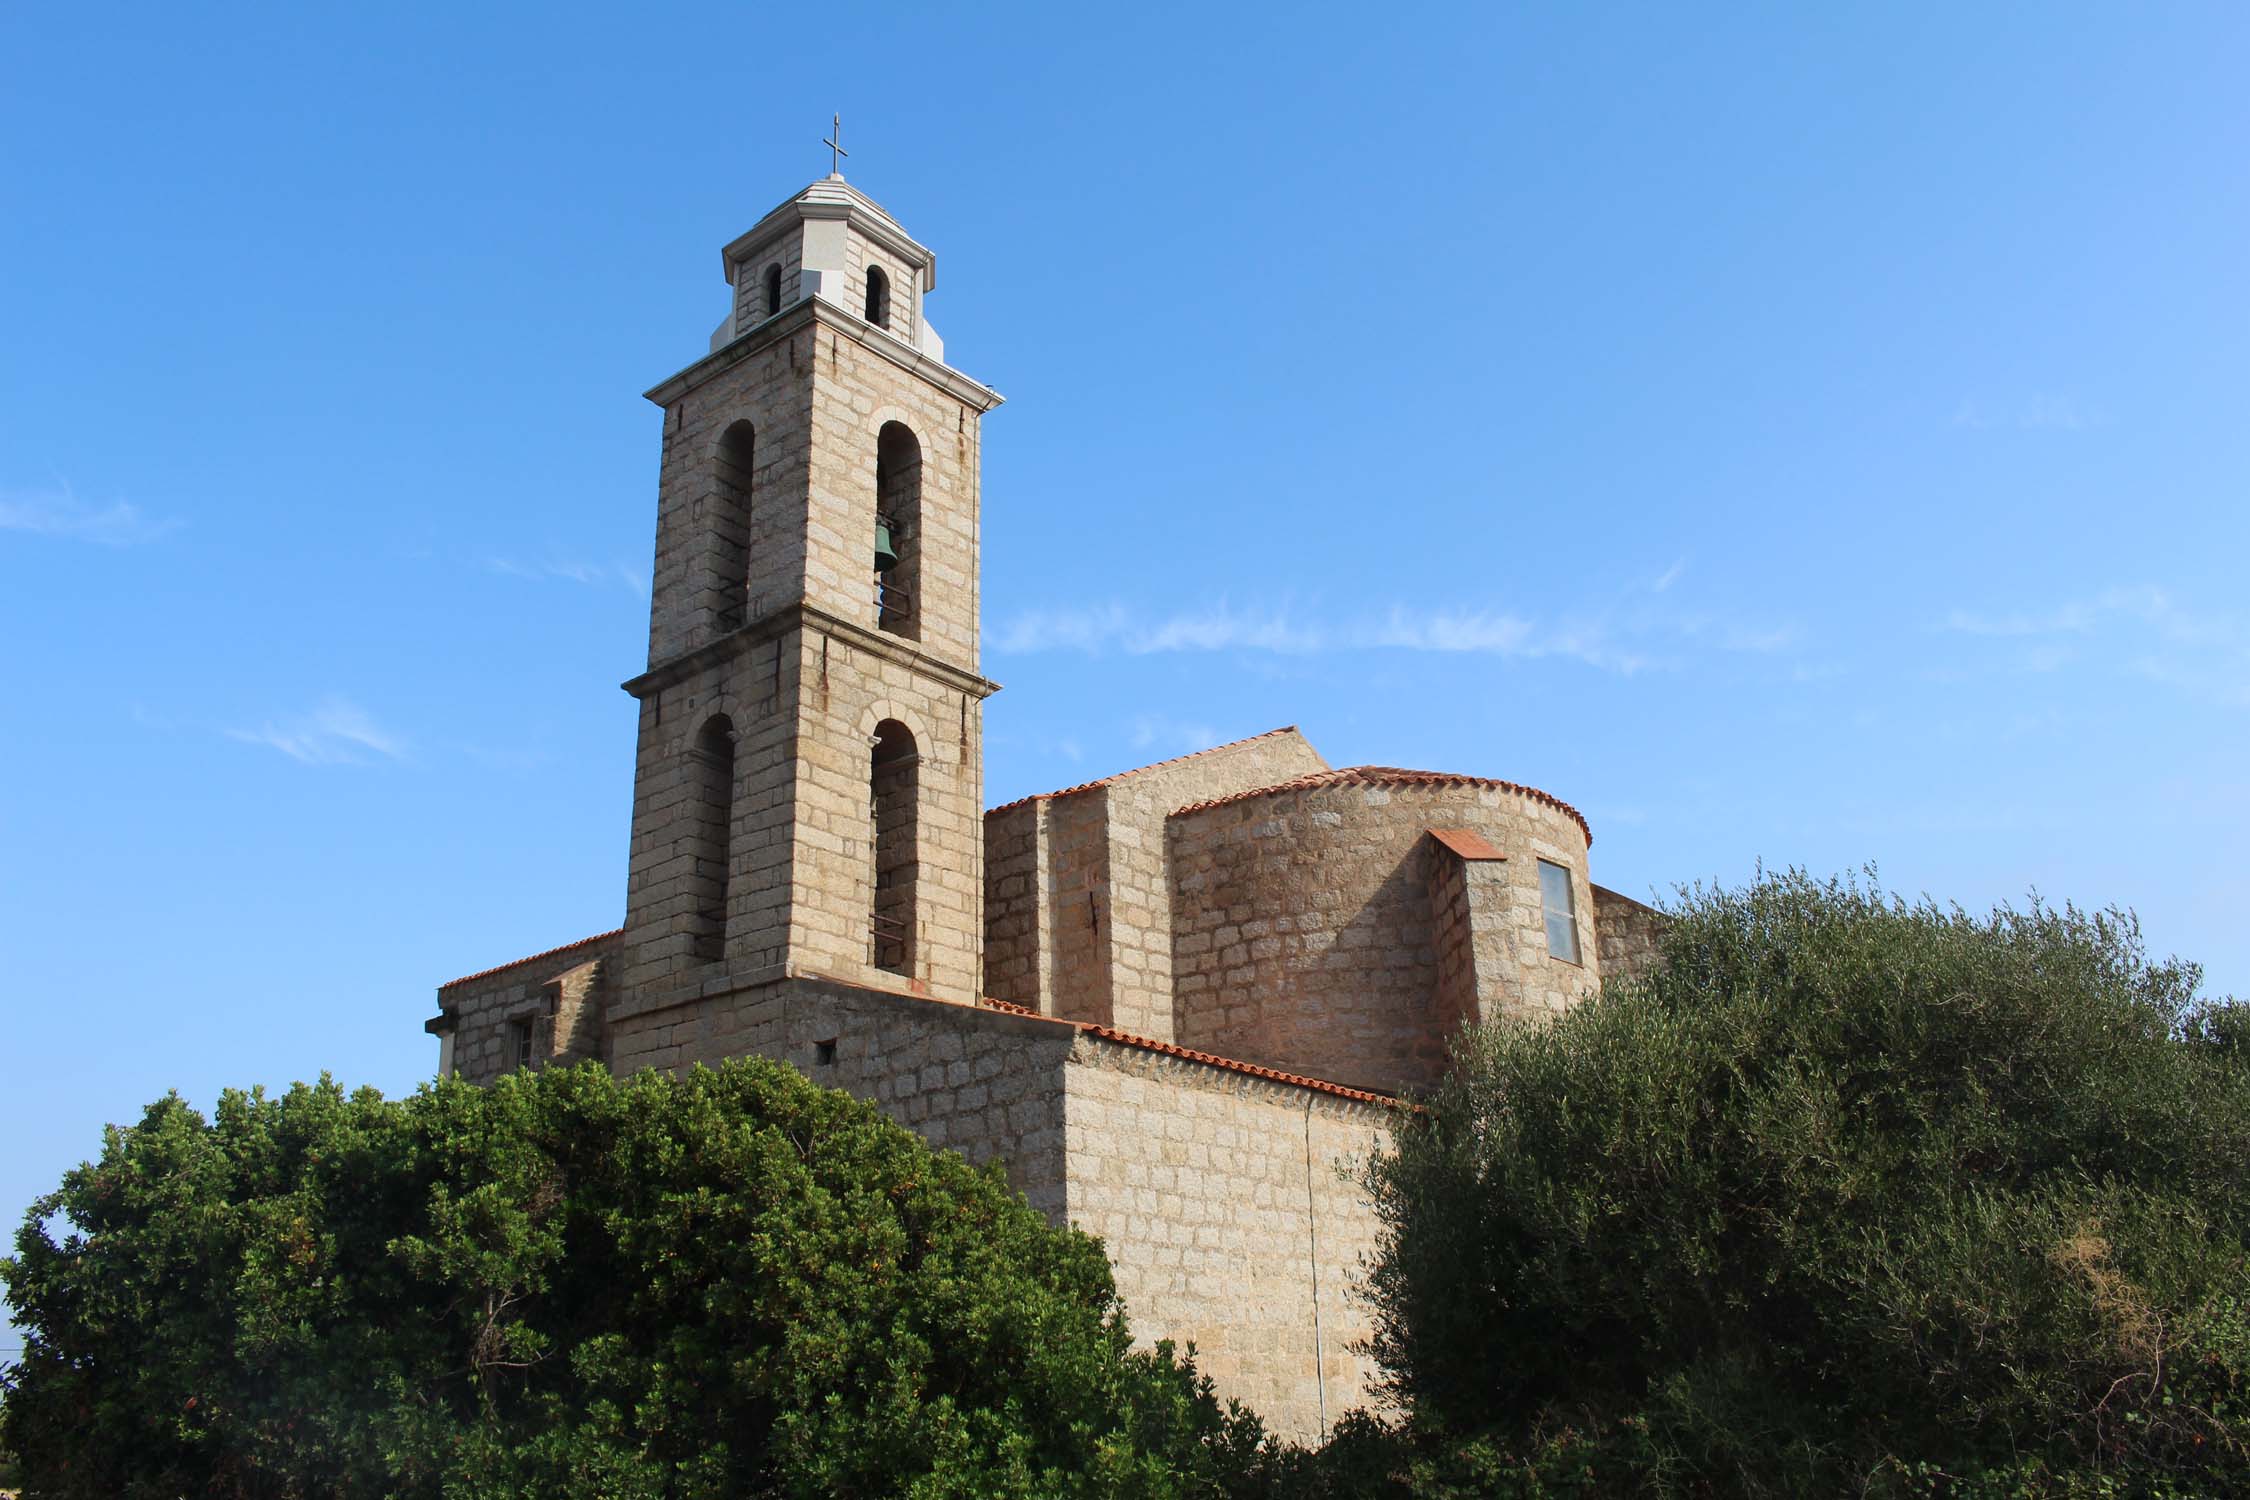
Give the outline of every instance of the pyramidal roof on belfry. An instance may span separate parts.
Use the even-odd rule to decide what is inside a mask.
[[[886,210],[840,175],[831,173],[783,201],[722,250],[723,267],[729,269],[760,242],[786,226],[811,219],[843,219],[879,243],[884,243],[920,273],[924,292],[934,289],[935,254],[915,240]]]

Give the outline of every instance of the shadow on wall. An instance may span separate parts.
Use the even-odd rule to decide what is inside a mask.
[[[1321,877],[1322,860],[1291,861],[1289,889],[1265,892],[1251,919],[1219,930],[1208,952],[1176,962],[1205,970],[1210,982],[1191,993],[1175,990],[1175,1032],[1183,1045],[1385,1093],[1434,1084],[1445,1063],[1447,1039],[1440,1034],[1436,924],[1430,896],[1427,842],[1418,840],[1347,916],[1341,904],[1357,894]]]

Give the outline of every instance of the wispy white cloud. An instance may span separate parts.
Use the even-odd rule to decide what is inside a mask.
[[[2109,622],[2124,620],[2140,621],[2176,637],[2192,637],[2199,640],[2223,640],[2238,633],[2229,628],[2191,617],[2162,589],[2149,585],[2111,587],[2092,597],[2074,600],[2041,611],[2017,611],[1994,614],[1959,608],[1950,611],[1942,623],[1944,629],[1964,634],[2001,637],[2027,637],[2089,633]]]
[[[54,490],[37,492],[0,491],[0,530],[122,547],[152,542],[178,529],[182,523],[176,519],[151,517],[131,502],[115,501],[98,507],[79,500],[67,485]]]
[[[1220,742],[1221,736],[1210,725],[1199,722],[1184,722],[1161,715],[1143,715],[1135,717],[1130,730],[1130,742],[1136,750],[1160,749],[1173,753],[1190,753],[1212,747]]]
[[[1651,592],[1662,593],[1669,589],[1685,572],[1688,566],[1688,559],[1682,556],[1652,582]]]
[[[1007,654],[1027,654],[1052,650],[1098,651],[1111,644],[1128,628],[1129,620],[1121,606],[1111,605],[1079,608],[1026,610],[1018,613],[989,637],[987,644],[995,651]]]
[[[2046,609],[1995,613],[1957,608],[1947,614],[1937,627],[1948,632],[2021,644],[2010,660],[2025,670],[2049,674],[2076,665],[2116,668],[2227,706],[2250,706],[2250,624],[2239,617],[2196,610],[2181,604],[2167,590],[2151,585],[2114,587]]]
[[[244,743],[268,747],[308,765],[363,764],[370,755],[392,760],[404,759],[409,749],[403,738],[379,726],[365,710],[340,695],[329,695],[308,712],[264,722],[253,728],[228,728],[225,734]]]
[[[1327,634],[1319,628],[1292,618],[1287,609],[1237,611],[1223,601],[1217,605],[1124,631],[1120,639],[1124,649],[1134,654],[1235,649],[1259,650],[1287,654],[1317,651],[1327,644]]]
[[[1630,674],[1659,664],[1663,644],[1695,644],[1726,652],[1774,653],[1796,644],[1798,633],[1793,627],[1752,627],[1703,616],[1622,617],[1606,614],[1549,623],[1499,609],[1392,607],[1384,612],[1324,621],[1293,607],[1239,607],[1223,602],[1150,620],[1114,603],[1071,609],[1032,610],[1014,616],[991,635],[992,649],[1009,655],[1068,649],[1093,655],[1112,650],[1131,655],[1228,650],[1286,656],[1353,650],[1389,650],[1526,659],[1572,659],[1605,671]]]
[[[536,581],[562,581],[589,587],[621,587],[640,597],[647,597],[649,581],[645,570],[626,564],[601,564],[550,555],[546,558],[530,560],[505,556],[487,558],[487,568],[496,573]]]

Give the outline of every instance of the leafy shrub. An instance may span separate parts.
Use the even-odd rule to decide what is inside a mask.
[[[2131,917],[2038,906],[1981,917],[1793,874],[1682,897],[1653,973],[1592,999],[1549,1026],[1493,1028],[1465,1042],[1454,1075],[1367,1174],[1387,1235],[1371,1278],[1378,1314],[1373,1345],[1409,1418],[1403,1431],[1358,1438],[1395,1493],[1443,1494],[1481,1462],[1514,1468],[1559,1495],[1580,1459],[1604,1469],[1595,1493],[2167,1494],[2250,1488],[2250,1437],[2242,1383],[2250,1368],[2250,1071],[2241,1011],[2198,1005],[2193,966],[2147,960]]]
[[[1206,1382],[1167,1349],[1134,1354],[1098,1241],[1051,1227],[1004,1184],[779,1064],[747,1059],[679,1079],[649,1073],[621,1083],[596,1066],[516,1074],[488,1089],[444,1082],[399,1102],[321,1082],[276,1098],[230,1092],[208,1122],[175,1097],[160,1101],[32,1209],[0,1274],[29,1345],[6,1379],[0,1423],[37,1496],[598,1496],[1216,1494],[1261,1452],[1256,1420],[1220,1411]]]

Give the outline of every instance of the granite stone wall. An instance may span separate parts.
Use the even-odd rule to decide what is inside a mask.
[[[1051,878],[1042,799],[1032,799],[987,813],[984,822],[985,862],[985,988],[989,996],[1036,1010],[1041,1009],[1046,957],[1054,942],[1048,928],[1051,909],[1046,898]]]
[[[1667,918],[1663,913],[1639,901],[1597,885],[1592,892],[1595,904],[1600,970],[1604,980],[1632,978],[1647,970],[1655,961]]]
[[[611,1007],[612,1069],[622,1076],[649,1066],[674,1071],[748,1054],[791,1062],[816,1082],[868,1100],[937,1146],[958,1150],[974,1162],[1004,1157],[1010,1182],[1058,1222],[1063,1212],[1063,1070],[1075,1032],[1053,1022],[824,980],[789,977],[659,1004],[627,1000]]]
[[[512,1030],[522,1022],[530,1025],[533,1066],[605,1057],[604,1014],[612,989],[610,979],[621,945],[622,933],[608,933],[442,985],[437,993],[441,1013],[427,1027],[435,1034],[450,1037],[449,1064],[451,1074],[476,1082],[488,1082],[516,1066]]]
[[[1593,901],[1586,873],[1587,836],[1574,818],[1545,802],[1493,783],[1378,785],[1345,779],[1185,810],[1169,820],[1180,1044],[1384,1093],[1430,1085],[1446,1063],[1447,1023],[1459,1020],[1465,996],[1440,1001],[1439,925],[1431,898],[1434,827],[1473,830],[1507,856],[1478,888],[1486,912],[1477,1003],[1481,1017],[1556,1013],[1599,984]],[[1543,858],[1571,872],[1581,962],[1549,956],[1537,872]]]
[[[1317,751],[1292,728],[1112,776],[1101,782],[996,809],[986,818],[988,978],[993,995],[1053,1015],[1103,1024],[1164,1041],[1174,1036],[1171,895],[1164,864],[1164,820],[1174,808],[1327,769]]]
[[[905,723],[915,742],[913,982],[945,998],[974,999],[983,987],[981,702],[994,688],[977,674],[977,418],[994,397],[896,339],[821,301],[790,309],[668,385],[648,672],[631,683],[641,714],[621,988],[635,995],[784,970],[852,977],[873,973],[874,837],[870,807],[870,738],[884,719]],[[912,431],[919,454],[911,633],[879,609],[873,565],[878,435],[888,423]],[[717,492],[719,446],[739,422],[756,427],[741,618],[721,607],[727,591],[708,588],[714,522],[742,503]],[[696,737],[720,714],[733,729],[734,772],[724,859],[705,847]],[[723,907],[718,958],[705,935]]]
[[[1375,1245],[1376,1220],[1349,1169],[1383,1141],[1392,1113],[1387,1107],[1252,1077],[1087,1036],[1072,1050],[1065,1103],[1068,1221],[1104,1239],[1136,1338],[1191,1341],[1222,1397],[1240,1398],[1283,1436],[1312,1443],[1349,1408],[1369,1405],[1373,1366],[1351,1346],[1369,1333],[1369,1312],[1358,1299],[1362,1261]]]

